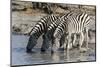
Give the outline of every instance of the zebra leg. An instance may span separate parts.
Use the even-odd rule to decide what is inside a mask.
[[[66,37],[65,45],[66,44],[65,46],[64,44],[64,49],[68,50],[67,51],[68,53],[72,45],[71,44],[71,32],[70,34],[69,32],[68,37]],[[67,45],[67,43],[68,43],[68,44]]]
[[[82,31],[80,34],[79,46],[80,53],[81,52],[86,52],[86,49],[84,48],[82,48],[83,43],[84,39],[84,35]]]
[[[74,48],[78,46],[75,44],[76,40],[76,34],[73,34],[72,45],[73,49]]]
[[[68,37],[66,37],[64,45],[64,49],[66,49],[68,55],[69,53],[69,52],[71,44],[71,32],[70,34],[69,32]]]
[[[84,35],[81,31],[80,35],[79,46],[80,51],[81,51],[84,38]]]
[[[61,36],[60,41],[60,47],[64,49],[64,44],[65,46],[66,48],[66,43],[67,45],[65,38],[66,40],[67,34],[65,33]],[[67,38],[67,40],[68,40],[68,39]]]
[[[68,37],[68,49],[71,49],[72,48],[72,44],[71,33],[70,33]]]
[[[37,44],[37,39],[39,38],[37,38],[33,35],[31,35],[28,42],[26,49],[26,52],[32,52],[32,48]]]
[[[88,33],[88,29],[86,29],[86,47],[88,50],[88,39],[89,41]]]
[[[51,49],[51,53],[53,53],[57,51],[60,45],[60,39],[58,38],[54,38],[53,43]]]
[[[65,36],[64,44],[63,45],[65,51],[67,49],[68,41],[68,36]]]

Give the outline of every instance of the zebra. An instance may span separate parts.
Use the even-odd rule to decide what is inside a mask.
[[[49,47],[47,44],[45,47],[44,43],[45,45],[45,33],[46,33],[49,26],[53,24],[55,24],[55,22],[54,21],[62,17],[62,16],[53,15],[49,15],[47,16],[46,16],[40,19],[38,22],[32,29],[29,33],[30,36],[29,39],[28,43],[26,47],[26,52],[32,52],[32,49],[37,43],[38,38],[43,34],[42,39],[43,37],[43,44],[41,50],[41,51],[45,51],[43,50]],[[46,37],[46,39],[47,39],[47,38]]]
[[[64,18],[64,20],[67,22],[64,22],[58,25],[58,26],[55,31],[53,37],[54,35],[55,40],[54,41],[54,46],[52,48],[54,52],[55,50],[53,49],[57,49],[55,46],[59,45],[59,39],[60,39],[62,34],[66,33],[68,36],[66,36],[64,46],[65,50],[66,48],[67,50],[68,46],[71,46],[70,41],[71,43],[71,35],[74,34],[74,38],[73,41],[74,39],[73,43],[75,43],[76,38],[76,34],[79,34],[80,38],[79,41],[79,45],[80,53],[82,51],[86,51],[88,49],[88,37],[89,39],[88,34],[88,32],[89,26],[91,22],[91,18],[92,17],[88,16],[89,15],[84,12],[74,13],[76,12],[71,12],[71,14],[70,12],[68,16],[67,14]],[[87,49],[83,48],[82,47],[83,42],[84,40],[84,36],[86,35],[86,47]],[[85,35],[84,34],[83,32],[86,31]],[[68,45],[67,43],[68,41]]]

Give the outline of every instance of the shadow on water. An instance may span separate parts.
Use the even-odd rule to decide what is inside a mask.
[[[62,49],[57,52],[56,52],[53,54],[52,55],[50,50],[46,51],[48,52],[42,53],[40,51],[41,42],[38,43],[40,44],[36,44],[40,46],[36,46],[33,50],[33,53],[26,53],[26,48],[25,50],[28,40],[29,37],[24,35],[12,35],[12,65],[21,65],[34,64],[38,64],[53,63],[57,63],[72,62],[87,61],[91,61],[95,60],[95,48],[92,48],[96,45],[95,44],[91,44],[91,48],[86,52],[84,53],[80,53],[78,49],[77,48],[69,51],[69,52],[68,54],[65,50],[65,53]],[[41,41],[43,40],[38,40]]]

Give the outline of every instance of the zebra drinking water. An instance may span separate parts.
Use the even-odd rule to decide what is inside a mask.
[[[37,43],[38,38],[44,33],[43,37],[43,43],[45,43],[44,39],[45,40],[44,36],[47,31],[49,25],[51,24],[55,24],[55,22],[53,22],[61,17],[62,16],[53,15],[49,15],[47,16],[46,16],[40,19],[40,21],[38,21],[38,22],[33,28],[30,32],[29,34],[30,34],[29,40],[27,45],[26,50],[27,52],[31,52],[32,49]],[[46,47],[43,45],[42,46],[41,51],[43,51],[44,47],[46,48],[45,49],[49,47],[47,44]]]

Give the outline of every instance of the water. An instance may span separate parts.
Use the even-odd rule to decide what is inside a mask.
[[[66,51],[64,52],[61,50],[60,50],[57,52],[53,54],[52,55],[49,49],[47,52],[43,53],[40,52],[40,48],[42,41],[41,37],[38,41],[38,42],[37,46],[33,49],[34,53],[26,53],[26,48],[25,50],[28,40],[29,37],[24,35],[12,35],[12,53],[11,51],[12,55],[11,53],[12,59],[11,57],[13,67],[15,65],[27,65],[34,64],[32,65],[36,64],[40,64],[53,63],[57,63],[72,62],[87,61],[94,61],[95,59],[95,43],[93,43],[89,44],[89,48],[90,48],[87,52],[83,53],[80,53],[78,49],[77,48],[75,49],[70,50],[68,54]]]

